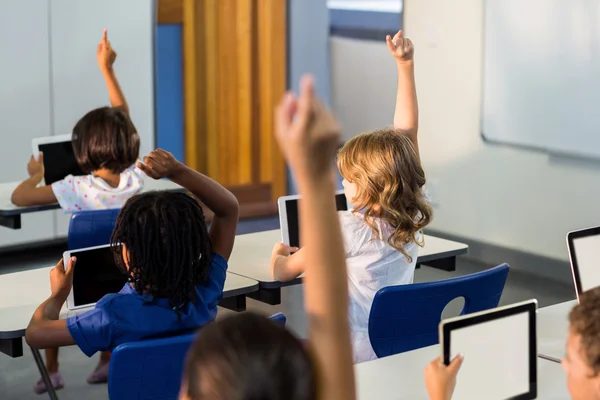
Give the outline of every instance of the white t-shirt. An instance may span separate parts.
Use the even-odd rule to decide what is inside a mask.
[[[382,220],[375,221],[383,239],[377,240],[372,230],[365,222],[362,214],[349,211],[339,211],[339,215],[346,254],[346,260],[349,283],[349,320],[355,363],[376,359],[377,357],[371,345],[368,333],[368,326],[369,316],[374,297],[377,291],[385,287],[412,283],[414,278],[414,272],[418,256],[418,245],[413,242],[405,247],[406,252],[413,258],[410,263],[404,255],[388,244],[387,240],[394,229],[386,222]],[[421,240],[420,232],[416,239]]]
[[[132,165],[120,174],[120,181],[118,187],[114,188],[102,179],[91,174],[83,176],[75,176],[69,175],[62,180],[56,182],[51,185],[54,194],[61,208],[66,212],[74,212],[105,209],[121,208],[128,199],[139,192],[143,189],[143,179],[144,173],[134,165]]]

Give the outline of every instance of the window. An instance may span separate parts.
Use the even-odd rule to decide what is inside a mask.
[[[394,34],[397,30],[401,28],[402,22],[403,0],[328,0],[327,4],[329,9],[330,21],[330,35],[370,40],[381,40],[388,34]]]

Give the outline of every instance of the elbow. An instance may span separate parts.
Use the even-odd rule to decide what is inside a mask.
[[[26,329],[25,338],[27,344],[31,347],[35,349],[39,349],[44,348],[44,336],[40,329],[35,326],[30,324]]]
[[[12,193],[11,198],[11,202],[16,206],[20,207],[24,207],[29,205],[31,204],[28,204],[26,196],[25,197],[18,188]]]

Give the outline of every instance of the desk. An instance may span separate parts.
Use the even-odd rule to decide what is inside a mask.
[[[22,338],[24,337],[26,328],[36,308],[50,295],[49,272],[52,267],[51,267],[0,275],[0,352],[13,357],[18,357],[23,355]],[[242,296],[244,301],[239,299],[230,304],[245,304],[245,295],[259,289],[259,285],[255,280],[228,273],[224,289],[223,298],[226,303]],[[87,311],[87,309],[69,311],[65,306],[61,312],[61,319]],[[236,311],[240,311],[239,307]]]
[[[569,322],[568,317],[571,310],[578,302],[574,300],[542,308],[537,311],[537,324],[538,352],[540,356],[555,362],[560,362],[565,355],[565,348],[569,330]]]
[[[281,241],[281,230],[268,231],[237,236],[229,264],[229,272],[250,278],[259,282],[260,290],[247,296],[272,305],[280,304],[282,287],[298,284],[302,282],[301,277],[289,282],[279,282],[273,278],[270,267],[271,254],[274,244]],[[425,236],[425,247],[419,249],[418,263],[427,264],[446,261],[454,266],[456,256],[467,253],[468,245],[431,236]]]
[[[356,365],[355,370],[357,389],[357,399],[362,400],[394,400],[405,399],[409,400],[428,399],[424,378],[424,369],[432,360],[440,355],[440,347],[436,345]],[[538,357],[538,399],[566,399],[570,398],[567,390],[566,379],[561,365],[542,359]],[[455,396],[452,400],[472,400],[472,396],[459,397]],[[459,371],[457,389],[467,382],[461,382]]]
[[[11,197],[13,190],[22,182],[12,182],[10,183],[4,183],[0,184],[0,226],[15,229],[21,229],[21,215],[23,214],[43,211],[56,209],[60,209],[58,203],[40,206],[20,207],[15,206],[11,201]],[[168,180],[155,180],[148,177],[144,179],[144,187],[142,192],[157,191],[184,191],[182,187]]]

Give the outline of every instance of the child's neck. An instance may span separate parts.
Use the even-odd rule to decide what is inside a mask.
[[[105,169],[101,169],[93,171],[93,175],[96,177],[101,178],[110,186],[114,188],[118,187],[120,182],[120,174],[117,174],[109,170]]]

